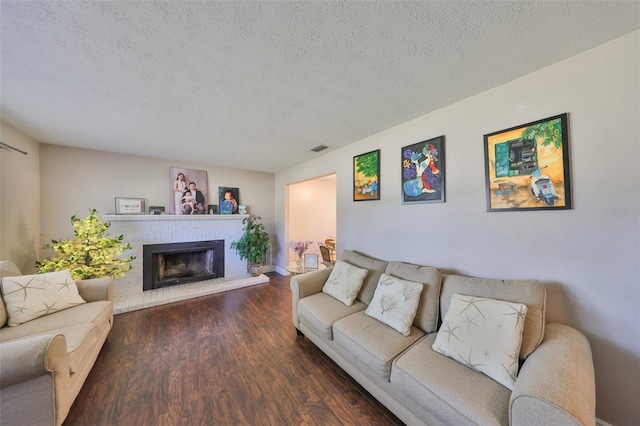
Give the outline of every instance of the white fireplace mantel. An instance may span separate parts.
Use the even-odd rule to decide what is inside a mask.
[[[132,264],[133,268],[124,277],[116,279],[114,285],[114,295],[120,295],[138,293],[142,293],[143,271],[143,245],[150,244],[171,243],[216,240],[225,240],[225,278],[247,275],[247,260],[241,260],[235,250],[230,249],[230,244],[242,236],[244,226],[241,221],[250,215],[117,215],[107,214],[102,216],[103,220],[110,223],[109,233],[113,235],[124,235],[123,242],[131,244],[132,250],[124,252],[127,257],[132,255],[136,257]]]
[[[250,216],[248,215],[231,215],[227,214],[205,215],[130,215],[108,214],[101,216],[105,222],[134,221],[171,221],[210,220],[241,220]]]

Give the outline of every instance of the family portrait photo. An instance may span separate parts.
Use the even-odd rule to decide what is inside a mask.
[[[176,215],[199,214],[207,214],[208,188],[207,171],[199,170],[170,167],[171,186],[170,213]]]

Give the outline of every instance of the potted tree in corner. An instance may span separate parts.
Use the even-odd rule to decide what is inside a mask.
[[[242,237],[237,241],[232,242],[230,247],[236,250],[242,260],[247,259],[248,263],[248,271],[251,276],[258,276],[262,273],[264,256],[268,248],[269,238],[269,234],[266,232],[260,216],[250,217],[244,218],[242,223],[245,225]]]
[[[58,256],[46,258],[41,262],[35,262],[40,274],[54,271],[69,270],[74,280],[82,280],[107,277],[117,278],[122,277],[132,268],[131,262],[136,258],[133,256],[122,258],[121,256],[125,250],[131,249],[130,244],[123,241],[124,236],[113,237],[107,232],[111,224],[102,222],[98,217],[97,209],[90,209],[90,215],[85,219],[77,218],[74,214],[71,218],[71,223],[74,230],[74,238],[66,240],[52,240],[51,244],[46,244],[42,247],[56,252]]]

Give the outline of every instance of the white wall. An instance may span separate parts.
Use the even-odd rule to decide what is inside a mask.
[[[91,208],[97,208],[100,214],[113,213],[115,209],[115,197],[133,197],[146,199],[146,205],[164,206],[168,213],[171,200],[170,190],[174,177],[170,176],[169,167],[178,167],[207,171],[209,198],[216,201],[207,204],[217,204],[218,186],[239,187],[241,204],[247,204],[250,214],[261,216],[267,231],[275,242],[274,211],[274,174],[229,168],[109,153],[97,151],[41,144],[41,169],[42,241],[47,242],[52,239],[72,237],[73,233],[69,219],[73,215],[85,217]],[[44,256],[51,255],[45,252]]]
[[[40,243],[40,207],[39,146],[37,142],[4,123],[0,121],[0,141],[27,152],[27,155],[5,150],[0,150],[0,260],[12,260],[23,273],[32,273],[35,269],[35,262],[38,258]]]
[[[597,381],[597,416],[614,425],[635,424],[640,418],[640,409],[636,399],[640,391],[640,322],[636,316],[640,306],[640,219],[639,128],[640,106],[640,32],[637,31],[579,55],[327,154],[317,159],[276,174],[276,209],[278,238],[285,239],[285,192],[287,184],[334,172],[337,176],[338,240],[342,249],[354,249],[384,260],[401,260],[440,267],[449,272],[492,278],[537,278],[547,285],[547,321],[569,324],[584,332],[592,345]],[[568,112],[574,210],[486,213],[483,147],[483,134]],[[446,203],[402,205],[400,201],[400,147],[440,135],[446,136]],[[381,201],[352,202],[352,157],[374,149],[381,149]]]
[[[312,241],[313,243],[306,253],[316,253],[321,261],[320,251],[317,244],[324,241],[327,236],[335,236],[337,215],[336,208],[336,179],[334,174],[329,176],[289,185],[288,189],[289,199],[288,208],[289,216],[288,224],[289,230],[287,243],[292,240],[297,241]],[[296,257],[294,252],[288,249],[288,262],[294,262]]]

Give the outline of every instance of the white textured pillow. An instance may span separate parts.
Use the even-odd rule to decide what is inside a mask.
[[[405,280],[383,273],[380,278],[371,302],[365,311],[365,314],[372,317],[393,328],[405,336],[409,336],[411,331],[411,326],[415,317],[419,303],[421,293],[423,288],[423,284]]]
[[[440,328],[433,346],[434,350],[485,374],[512,391],[518,371],[518,358],[527,308],[525,304],[457,294],[452,294],[450,307]]]
[[[359,268],[343,261],[338,260],[323,287],[322,292],[331,296],[342,302],[347,306],[351,306],[356,298],[359,291],[368,272],[366,269]]]
[[[77,287],[68,270],[41,274],[6,277],[2,278],[2,292],[7,311],[9,326],[16,326],[39,317],[85,303],[78,291]]]

